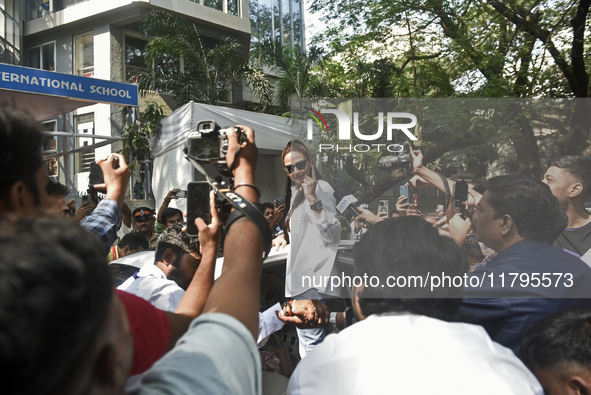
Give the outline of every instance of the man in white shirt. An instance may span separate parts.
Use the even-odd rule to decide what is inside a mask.
[[[352,307],[359,322],[347,328],[337,335],[330,335],[300,362],[290,380],[288,394],[375,394],[379,393],[424,394],[543,394],[542,388],[533,375],[510,350],[492,341],[481,326],[452,322],[457,318],[462,296],[463,281],[447,282],[434,287],[427,280],[433,276],[463,279],[469,268],[466,256],[451,239],[440,235],[430,224],[420,217],[404,217],[387,220],[371,227],[354,249],[355,266],[352,291]],[[335,316],[326,311],[325,321],[334,324]]]
[[[199,251],[199,239],[189,237],[186,232],[182,232],[182,225],[176,224],[165,229],[160,237],[156,251],[154,264],[144,266],[117,288],[140,297],[159,309],[170,312],[175,312],[201,261],[202,256]],[[257,342],[259,346],[263,346],[270,335],[283,327],[283,323],[274,312],[282,310],[278,303],[259,316],[259,336]],[[301,303],[310,303],[308,300]]]
[[[199,249],[199,240],[188,236],[182,229],[181,225],[177,224],[166,229],[160,237],[155,256],[155,261],[153,265],[146,265],[120,285],[118,289],[134,294],[144,299],[159,309],[171,312],[175,311],[194,275],[201,261],[201,255]]]

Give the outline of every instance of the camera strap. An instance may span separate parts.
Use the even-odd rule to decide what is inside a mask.
[[[263,254],[263,260],[267,257],[272,245],[272,237],[269,225],[263,214],[264,210],[264,206],[259,203],[253,203],[235,192],[231,192],[223,193],[218,189],[218,185],[215,180],[211,179],[203,168],[196,159],[185,152],[185,156],[190,163],[203,175],[216,193],[232,205],[235,209],[230,215],[226,223],[226,230],[228,230],[231,224],[241,217],[245,216],[253,222],[257,227],[262,236],[264,249]]]

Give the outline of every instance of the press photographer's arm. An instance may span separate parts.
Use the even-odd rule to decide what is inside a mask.
[[[234,317],[244,324],[251,333],[255,340],[258,336],[259,285],[262,263],[263,244],[261,234],[255,224],[246,218],[241,218],[232,224],[226,235],[224,246],[224,264],[222,274],[213,286],[204,308],[204,313],[221,312]],[[258,151],[254,139],[254,131],[246,126],[238,125],[246,134],[248,141],[242,143],[239,155],[234,157],[239,144],[237,134],[232,132],[228,137],[229,141],[227,160],[229,164],[235,161],[233,174],[235,179],[235,185],[244,184],[255,184],[255,175]],[[253,188],[245,185],[236,188],[237,193],[254,203],[259,201],[258,192]]]
[[[421,150],[411,150],[410,153],[412,161],[411,173],[419,178],[414,177],[410,180],[414,187],[422,187],[426,185],[432,185],[444,193],[446,189],[442,179],[435,171],[429,169],[423,165],[423,155]],[[473,205],[477,205],[482,195],[474,190],[472,187],[469,187],[469,192],[474,198]],[[454,191],[454,180],[446,179],[450,191]],[[452,202],[450,198],[450,205]]]

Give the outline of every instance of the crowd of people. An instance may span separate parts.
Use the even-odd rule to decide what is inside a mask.
[[[268,224],[275,249],[290,245],[285,274],[285,303],[259,312],[264,233],[249,216],[235,216],[224,224],[216,208],[215,192],[210,195],[211,223],[196,218],[199,237],[189,237],[183,226],[183,212],[168,205],[179,197],[177,188],[170,191],[157,211],[147,206],[130,210],[124,202],[130,175],[124,156],[113,154],[96,162],[104,174],[104,185],[94,186],[105,194],[99,204],[85,203],[76,210],[74,201],[66,201],[67,188],[48,179],[41,154],[42,136],[38,125],[26,113],[0,106],[0,156],[4,165],[0,180],[0,360],[4,390],[11,394],[123,394],[259,394],[269,390],[259,351],[271,334],[287,324],[297,325],[301,359],[290,378],[282,382],[288,394],[368,393],[531,394],[590,393],[591,385],[591,268],[585,261],[591,248],[591,218],[582,205],[591,193],[591,157],[567,156],[551,159],[543,180],[509,174],[470,184],[467,210],[457,211],[451,195],[438,219],[428,218],[402,197],[390,215],[374,215],[367,206],[358,205],[359,215],[351,220],[351,237],[357,240],[353,252],[353,276],[383,279],[426,278],[435,273],[463,280],[431,286],[382,286],[353,282],[348,309],[331,311],[331,300],[341,297],[344,285],[331,282],[304,287],[303,277],[337,278],[342,275],[335,264],[341,232],[333,189],[319,172],[306,145],[295,139],[281,153],[286,176],[284,197],[257,207]],[[255,180],[257,156],[254,130],[239,124],[247,139],[240,143],[236,133],[229,133],[227,161],[231,166],[236,194],[254,204],[261,198]],[[114,290],[108,262],[147,249],[154,249],[154,263],[143,267]],[[421,150],[413,150],[410,185],[417,187],[432,185],[447,197],[456,180],[446,179],[423,165]],[[213,278],[223,231],[223,274]],[[123,223],[130,232],[118,235]]]

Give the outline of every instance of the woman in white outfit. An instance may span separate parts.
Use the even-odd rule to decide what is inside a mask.
[[[325,181],[317,170],[305,145],[300,140],[292,140],[285,148],[282,155],[284,166],[287,176],[285,193],[286,215],[285,223],[291,248],[288,256],[286,270],[286,297],[294,300],[311,299],[323,300],[340,295],[340,287],[333,287],[328,276],[336,276],[335,259],[340,240],[340,224],[337,215],[333,188]],[[300,345],[300,354],[302,358],[324,339],[324,329],[312,329],[298,330]],[[283,243],[284,237],[279,235],[274,244]]]

